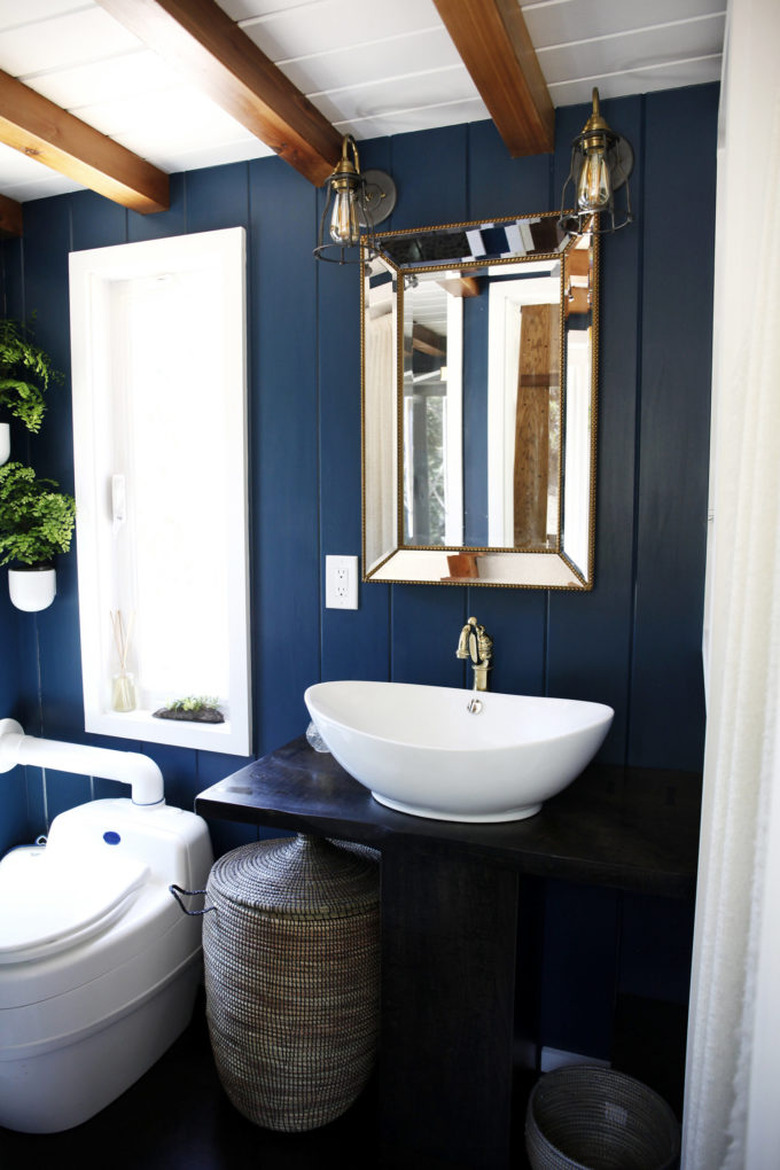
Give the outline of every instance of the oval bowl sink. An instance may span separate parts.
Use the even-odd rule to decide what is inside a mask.
[[[412,684],[348,680],[319,683],[307,688],[304,697],[309,713],[332,755],[345,770],[368,789],[379,803],[398,811],[432,819],[471,822],[494,822],[524,819],[538,813],[543,802],[562,790],[581,773],[600,747],[615,715],[611,706],[585,701],[470,691],[462,689]]]

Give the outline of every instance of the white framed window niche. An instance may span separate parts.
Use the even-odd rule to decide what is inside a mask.
[[[74,252],[69,259],[78,586],[85,729],[90,732],[240,755],[252,752],[247,471],[246,336],[246,247],[243,227]],[[222,723],[162,718],[154,713],[196,697],[223,714]]]

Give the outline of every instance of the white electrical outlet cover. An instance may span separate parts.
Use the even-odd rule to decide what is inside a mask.
[[[339,556],[327,555],[326,560],[326,596],[325,600],[326,608],[353,609],[358,609],[358,556]]]

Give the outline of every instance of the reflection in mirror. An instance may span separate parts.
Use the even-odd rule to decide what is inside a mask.
[[[565,234],[553,214],[388,234],[381,241],[379,255],[363,264],[363,417],[364,571],[366,580],[496,584],[586,589],[592,586],[597,290],[596,236]]]

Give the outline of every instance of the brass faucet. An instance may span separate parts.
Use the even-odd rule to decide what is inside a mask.
[[[479,625],[475,617],[471,617],[461,631],[456,656],[461,659],[471,658],[474,671],[474,691],[486,691],[488,687],[487,673],[491,668],[491,662],[493,651],[493,640],[486,632],[484,626]]]

